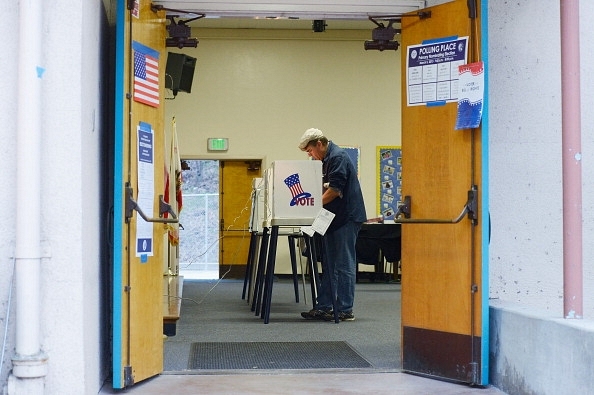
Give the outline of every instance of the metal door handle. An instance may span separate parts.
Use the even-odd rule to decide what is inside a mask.
[[[136,210],[141,217],[147,222],[164,223],[178,223],[179,221],[177,216],[170,205],[164,201],[163,195],[159,195],[159,218],[151,218],[147,217],[138,204],[133,198],[133,191],[132,187],[127,184],[125,188],[126,193],[125,212],[125,220],[128,224],[132,217],[134,209]],[[163,218],[164,213],[169,213],[173,218]]]
[[[456,217],[452,219],[421,219],[411,218],[411,196],[405,196],[404,200],[404,204],[400,206],[394,217],[395,217],[394,222],[404,224],[408,223],[423,224],[457,224],[464,218],[465,214],[468,214],[468,218],[472,221],[474,226],[478,224],[478,194],[477,187],[474,185],[468,192],[468,198],[460,214]],[[399,217],[404,216],[404,219]]]

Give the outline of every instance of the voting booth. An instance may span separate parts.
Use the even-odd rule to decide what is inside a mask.
[[[249,223],[249,231],[261,233],[263,227],[263,223],[265,219],[264,208],[264,202],[265,198],[264,193],[264,178],[258,177],[252,180],[252,189],[251,204],[252,204]]]
[[[257,272],[255,277],[254,296],[252,300],[252,310],[263,318],[266,325],[269,321],[271,300],[278,238],[279,234],[289,236],[290,240],[298,236],[290,228],[312,225],[323,207],[322,200],[322,162],[317,160],[281,160],[272,162],[271,166],[264,171],[263,178],[263,192],[255,186],[252,202],[252,220],[253,235],[257,234],[256,229],[262,229],[257,262]],[[294,243],[289,241],[294,278],[296,301],[298,301],[298,293],[296,279],[295,253],[293,249]],[[263,194],[264,203],[262,209],[259,205],[258,194]],[[255,256],[250,255],[248,266],[255,260]],[[312,298],[314,293],[315,283],[312,287]],[[281,232],[280,228],[285,229],[288,233]],[[247,284],[244,280],[244,291]],[[246,278],[250,273],[246,270]],[[312,265],[317,264],[311,260]]]
[[[321,161],[303,160],[282,160],[272,162],[271,166],[264,172],[265,220],[268,226],[281,225],[311,225],[322,208],[322,166]]]

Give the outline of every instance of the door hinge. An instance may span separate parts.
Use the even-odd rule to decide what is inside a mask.
[[[130,386],[134,384],[134,379],[131,366],[125,366],[124,369],[124,386],[126,387]]]
[[[471,385],[475,385],[479,383],[478,368],[478,363],[476,362],[472,362],[468,365],[470,365],[470,375],[471,375],[470,379],[470,383]]]
[[[478,190],[476,185],[473,185],[468,192],[468,199],[466,204],[468,217],[472,222],[473,225],[478,225]]]

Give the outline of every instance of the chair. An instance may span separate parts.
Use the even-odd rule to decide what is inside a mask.
[[[370,265],[374,267],[370,275],[370,281],[374,282],[377,273],[383,272],[383,259],[379,243],[377,240],[367,237],[358,237],[356,243],[357,269],[356,276],[356,280],[358,283],[362,276],[360,269],[360,265]]]
[[[361,273],[359,269],[359,264],[370,265],[374,265],[374,270],[370,276],[370,281],[375,281],[376,278],[380,277],[387,281],[389,281],[393,272],[393,264],[399,262],[401,257],[401,241],[400,224],[388,223],[369,223],[371,224],[363,223],[359,232],[356,244],[357,264],[357,282],[361,277]],[[389,266],[390,270],[386,270],[386,266]]]

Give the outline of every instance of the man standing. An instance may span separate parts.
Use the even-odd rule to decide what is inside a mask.
[[[346,151],[327,139],[319,129],[309,128],[302,136],[298,147],[307,153],[309,157],[322,161],[323,185],[322,204],[325,209],[335,214],[334,218],[323,238],[322,265],[323,274],[317,299],[312,310],[300,313],[303,318],[311,320],[334,320],[332,298],[336,298],[339,321],[351,321],[355,319],[353,311],[356,277],[356,241],[361,224],[366,221],[366,213],[362,194],[355,166]]]

